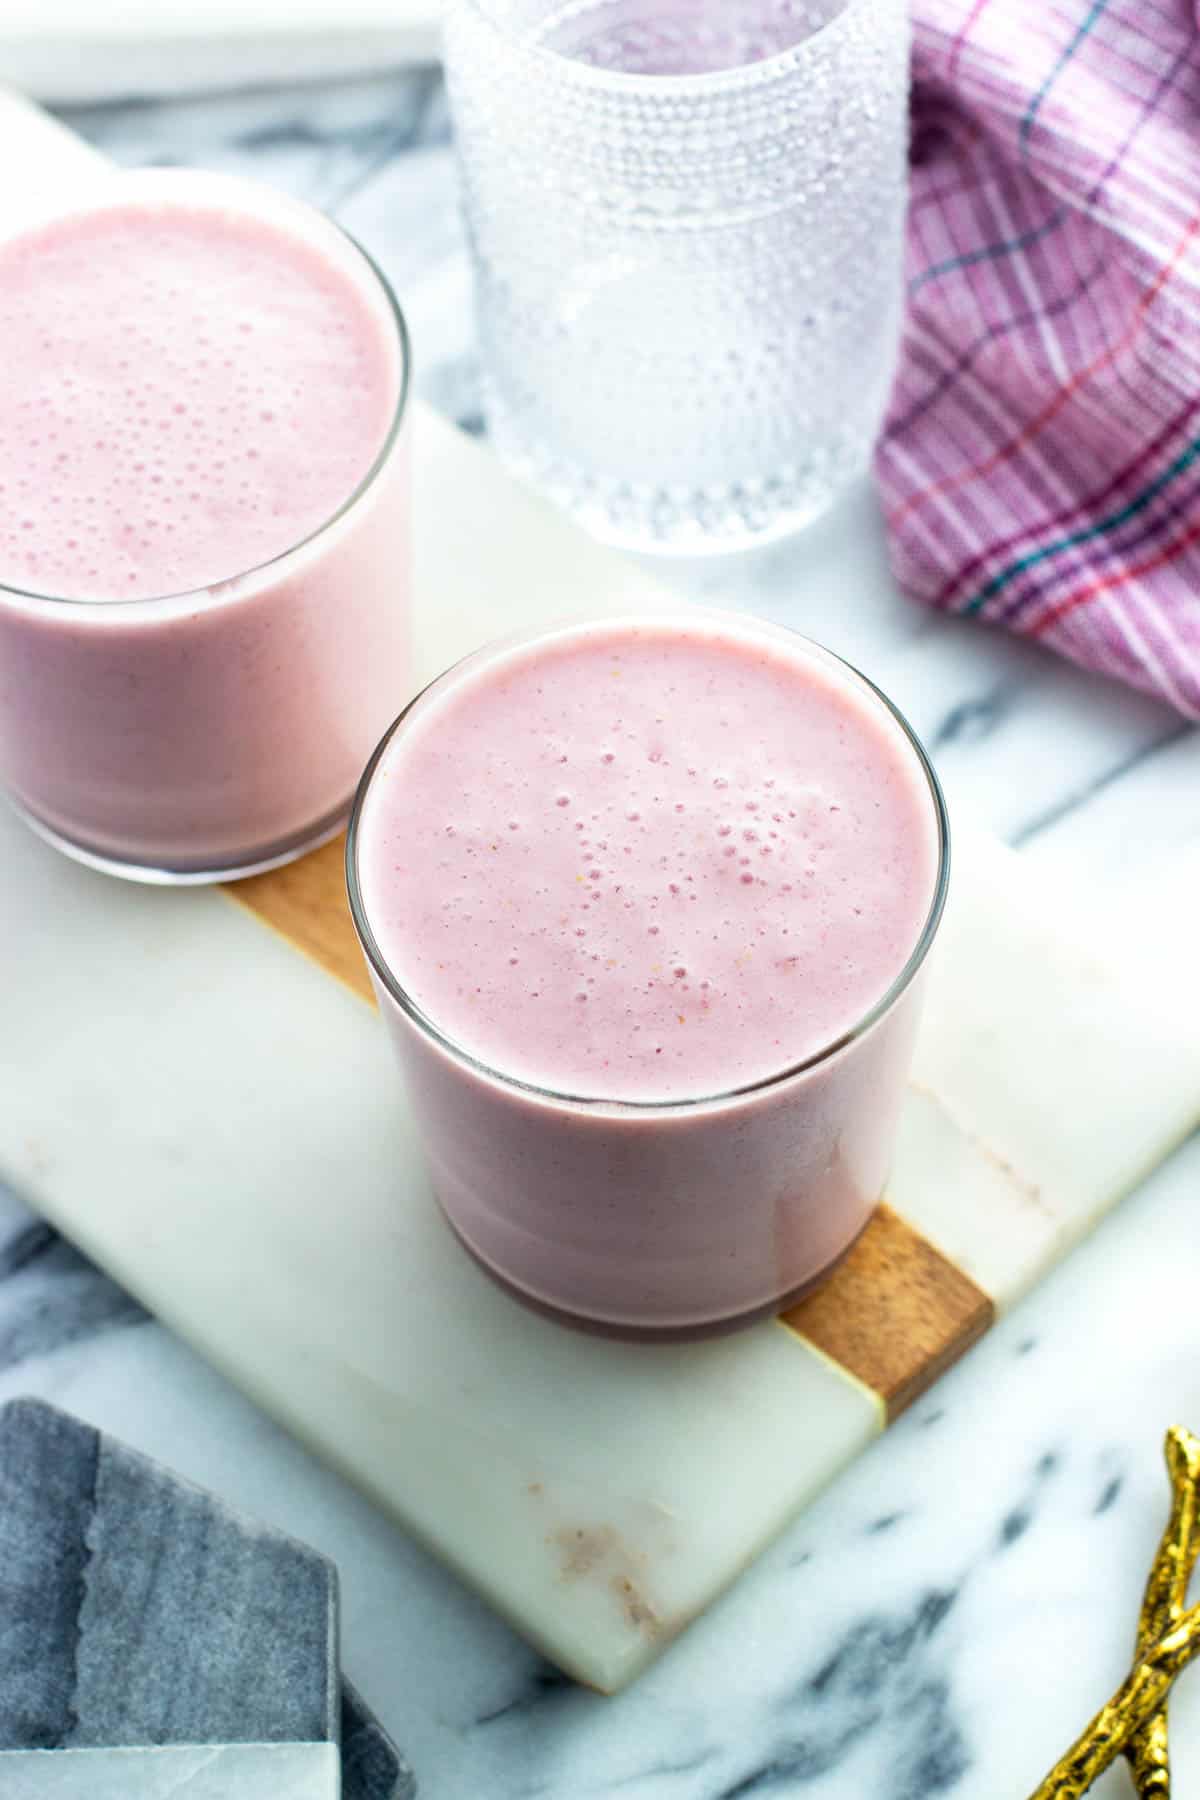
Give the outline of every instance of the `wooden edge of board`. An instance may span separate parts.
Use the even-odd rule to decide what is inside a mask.
[[[781,1321],[882,1398],[889,1423],[900,1415],[984,1334],[997,1316],[993,1300],[887,1204],[882,1202],[846,1258],[820,1288],[783,1314]]]
[[[297,860],[262,874],[222,885],[223,891],[359,996],[374,1004],[374,995],[349,910],[345,879],[346,837],[343,833]]]

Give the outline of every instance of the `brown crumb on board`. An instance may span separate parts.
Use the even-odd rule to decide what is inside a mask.
[[[645,1553],[632,1548],[612,1525],[562,1527],[547,1537],[560,1556],[559,1570],[560,1580],[571,1581],[590,1578],[607,1586],[619,1605],[625,1621],[632,1629],[649,1637],[657,1637],[664,1630],[662,1616],[643,1590],[642,1572],[647,1560]]]
[[[620,1602],[627,1622],[634,1628],[642,1631],[648,1636],[658,1636],[661,1622],[655,1609],[643,1596],[630,1578],[626,1576],[614,1576],[610,1585]]]
[[[561,1574],[564,1579],[573,1579],[590,1574],[620,1545],[617,1535],[611,1526],[565,1528],[553,1534],[553,1540],[562,1552]]]

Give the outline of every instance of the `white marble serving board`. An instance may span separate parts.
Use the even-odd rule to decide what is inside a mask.
[[[0,1170],[135,1294],[477,1587],[554,1660],[599,1688],[617,1688],[644,1666],[882,1426],[879,1401],[784,1327],[771,1323],[717,1344],[650,1350],[581,1338],[528,1315],[495,1290],[453,1245],[433,1208],[378,1023],[363,1003],[218,893],[128,889],[66,863],[3,814],[0,830]],[[958,870],[891,1196],[897,1209],[1003,1306],[1017,1297],[1190,1128],[1200,1108],[1200,1049],[1185,1006],[1184,977],[1200,1001],[1188,906],[1148,944],[1068,889],[1044,887],[1011,854],[961,831]],[[664,601],[656,585],[512,487],[487,455],[421,410],[417,415],[418,661],[424,675],[493,632],[557,615]],[[0,148],[28,172],[23,204],[105,174],[71,137],[15,103],[0,107]]]

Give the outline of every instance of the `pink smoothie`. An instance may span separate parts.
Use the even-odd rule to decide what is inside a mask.
[[[837,662],[788,634],[700,612],[684,619],[573,628],[469,663],[426,694],[386,744],[364,798],[356,832],[357,874],[381,995],[407,1067],[442,1203],[467,1244],[510,1283],[541,1303],[623,1328],[689,1329],[756,1313],[821,1274],[861,1229],[882,1188],[915,1017],[914,987],[856,1036],[904,973],[925,933],[940,882],[940,813],[926,768],[907,733],[872,690]]]
[[[360,765],[404,689],[407,525],[402,451],[389,446],[406,376],[402,331],[381,282],[358,252],[318,215],[221,179],[176,174],[113,179],[113,200],[0,245],[0,330],[6,376],[0,387],[0,589],[0,716],[0,777],[36,822],[101,858],[178,870],[237,868],[328,826],[346,806]]]

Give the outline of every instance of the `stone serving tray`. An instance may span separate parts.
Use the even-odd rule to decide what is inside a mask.
[[[0,1794],[7,1800],[164,1800],[186,1793],[189,1800],[414,1800],[414,1778],[355,1690],[340,1679],[337,1571],[321,1553],[245,1515],[98,1430],[40,1400],[24,1398],[0,1407],[0,1561],[4,1570],[3,1628],[0,1632]]]
[[[124,886],[67,863],[0,813],[0,1172],[134,1294],[491,1601],[547,1656],[586,1683],[614,1691],[643,1669],[835,1474],[1062,1257],[1200,1119],[1200,962],[1194,950],[1195,893],[1154,938],[1035,877],[1017,856],[957,825],[955,870],[891,1186],[873,1223],[828,1286],[782,1318],[714,1343],[664,1348],[623,1345],[575,1334],[529,1314],[492,1286],[455,1244],[435,1209],[344,906],[339,843],[279,872],[221,891],[161,891]],[[417,678],[424,679],[489,636],[556,617],[676,604],[646,577],[514,488],[485,451],[417,408]],[[0,97],[0,149],[27,174],[21,205],[104,176],[105,165],[41,115]]]

